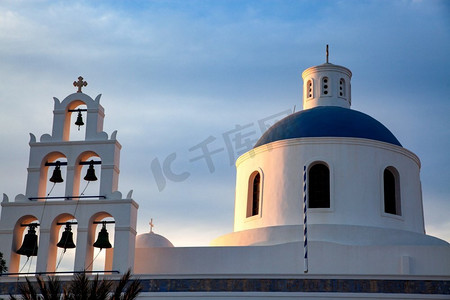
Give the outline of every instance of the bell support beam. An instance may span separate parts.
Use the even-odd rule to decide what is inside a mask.
[[[62,162],[56,161],[58,162],[47,162],[46,161],[45,166],[55,166],[59,165],[62,166],[66,166],[68,165],[67,162]],[[93,161],[81,161],[80,160],[79,165],[91,165],[89,164],[97,165],[101,165],[102,162],[100,161],[95,161],[91,160]]]
[[[93,160],[89,161],[81,161],[80,160],[79,165],[92,165],[90,164],[96,165],[100,164],[101,166],[102,162],[100,161],[96,161]]]
[[[69,109],[68,112],[82,112],[83,111],[84,112],[88,110],[86,109]]]
[[[58,161],[54,162],[47,162],[46,161],[45,166],[66,166],[67,164],[67,162],[63,162]]]
[[[32,226],[37,227],[41,225],[38,223],[30,223],[28,224],[20,224],[21,227],[25,227]]]
[[[77,222],[57,222],[56,225],[62,226],[60,225],[65,225],[69,224],[70,225],[75,225],[79,223]]]
[[[64,199],[68,200],[75,199],[96,199],[94,198],[102,199],[106,199],[106,196],[102,195],[81,195],[79,196],[57,196],[39,197],[30,197],[27,199],[32,200],[39,200],[46,199],[44,200],[51,199]]]

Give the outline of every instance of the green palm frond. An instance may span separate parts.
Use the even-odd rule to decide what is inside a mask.
[[[135,299],[142,289],[140,285],[140,281],[138,280],[132,280],[130,283],[131,275],[131,271],[129,270],[128,272],[123,275],[116,286],[116,288],[113,296],[112,296],[111,300],[131,300]]]
[[[27,277],[25,283],[19,285],[20,299],[18,295],[10,295],[10,300],[134,300],[142,290],[140,280],[131,280],[131,272],[127,271],[121,278],[116,285],[112,280],[106,279],[100,280],[98,275],[90,279],[85,273],[75,274],[71,282],[63,286],[58,277],[48,277],[44,280],[41,276],[36,276],[36,283],[31,282]]]

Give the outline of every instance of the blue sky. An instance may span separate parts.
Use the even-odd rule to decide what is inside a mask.
[[[139,233],[147,232],[149,219],[154,218],[155,232],[167,236],[176,246],[205,245],[213,238],[232,231],[234,202],[235,168],[230,163],[230,155],[237,158],[237,153],[226,145],[223,135],[239,126],[244,127],[251,142],[261,135],[259,121],[267,119],[271,122],[288,111],[301,109],[301,73],[305,68],[325,62],[325,45],[330,44],[330,62],[352,69],[352,108],[369,114],[387,126],[405,147],[420,156],[426,227],[428,233],[450,241],[450,184],[450,117],[449,85],[450,65],[450,5],[444,1],[141,1],[43,1],[1,1],[0,6],[0,98],[2,105],[0,124],[1,149],[0,190],[11,198],[25,191],[29,131],[38,136],[51,132],[53,103],[52,97],[63,99],[75,90],[71,83],[81,74],[90,84],[83,90],[93,98],[101,93],[106,115],[104,130],[108,133],[118,129],[117,137],[122,145],[119,189],[124,195],[133,188],[135,200],[140,204],[138,227]],[[167,178],[165,188],[158,187],[152,161],[162,162],[174,152],[176,156],[173,166],[174,173],[190,173],[186,179],[176,182]],[[201,154],[197,146],[209,140],[211,149],[222,150],[212,156],[213,171],[204,159],[193,160]]]

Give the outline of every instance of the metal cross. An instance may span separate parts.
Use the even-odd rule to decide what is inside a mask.
[[[82,89],[83,85],[84,87],[88,85],[89,84],[85,81],[83,81],[83,77],[81,76],[79,76],[78,79],[78,81],[74,81],[73,83],[74,87],[78,87],[77,93],[82,93]]]
[[[151,220],[149,224],[150,226],[150,232],[154,231],[153,230],[154,224],[153,225],[153,220],[151,217]]]
[[[329,46],[327,43],[326,48],[326,63],[329,63]]]

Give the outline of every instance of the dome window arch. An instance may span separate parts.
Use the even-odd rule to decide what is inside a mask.
[[[388,214],[397,215],[401,216],[401,208],[400,191],[400,187],[399,172],[393,167],[391,166],[384,169],[383,176],[384,205],[384,212]]]
[[[330,79],[327,77],[323,77],[321,80],[321,95],[324,96],[331,96],[330,87]]]
[[[248,189],[247,211],[246,216],[247,218],[260,215],[261,211],[262,180],[260,172],[256,171],[250,175]]]
[[[330,208],[330,172],[329,168],[325,163],[321,162],[316,163],[312,164],[308,171],[308,208]]]

